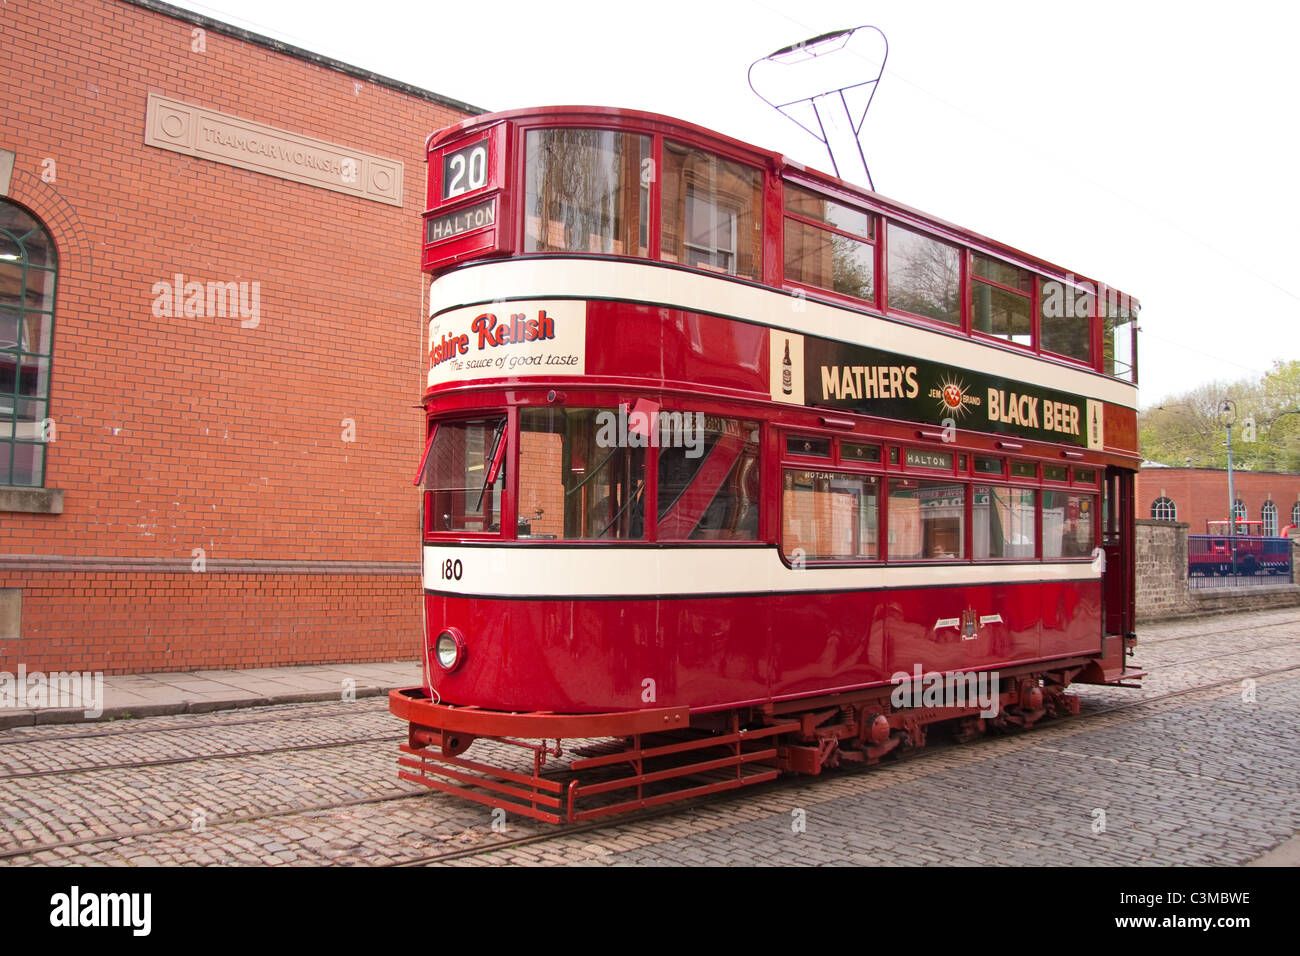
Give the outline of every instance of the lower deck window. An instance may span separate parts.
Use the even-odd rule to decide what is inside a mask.
[[[956,483],[905,478],[894,478],[889,480],[888,499],[888,557],[894,560],[952,560],[965,558],[965,485]]]
[[[645,534],[646,449],[618,446],[603,439],[611,433],[607,423],[618,414],[613,410],[547,407],[522,409],[520,415],[519,467],[517,536],[521,539],[603,539],[642,540]]]
[[[702,429],[702,434],[690,436],[691,441],[675,442],[659,450],[658,481],[658,539],[662,541],[681,540],[757,540],[759,528],[759,426],[755,423],[704,415],[687,416],[692,429]]]
[[[972,517],[974,558],[979,559],[1033,559],[1035,555],[1035,528],[1036,492],[1028,489],[976,485],[973,490]]]
[[[785,470],[783,478],[782,513],[782,551],[788,560],[873,560],[879,556],[879,479],[875,476],[803,470]]]
[[[1043,491],[1043,501],[1043,558],[1079,558],[1090,557],[1095,544],[1096,497],[1092,495],[1084,495],[1061,491]]]

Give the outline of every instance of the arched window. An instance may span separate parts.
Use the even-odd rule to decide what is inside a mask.
[[[1278,511],[1274,502],[1270,501],[1266,501],[1262,507],[1262,526],[1263,535],[1267,536],[1276,537],[1279,531],[1278,522]]]
[[[44,227],[25,209],[0,197],[0,485],[42,487],[44,482],[51,355],[55,295],[56,257],[54,246]]]
[[[1291,522],[1292,526],[1300,526],[1300,501],[1299,501],[1293,505],[1291,511]]]
[[[1242,500],[1238,498],[1234,501],[1233,508],[1233,516],[1235,520],[1247,520],[1247,511],[1246,506]]]
[[[1177,512],[1175,503],[1167,497],[1161,496],[1153,501],[1151,508],[1151,515],[1154,520],[1175,521]]]

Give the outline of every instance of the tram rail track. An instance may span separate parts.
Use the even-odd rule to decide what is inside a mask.
[[[666,807],[621,814],[616,821],[604,820],[555,828],[551,831],[532,834],[479,847],[467,848],[379,865],[388,866],[418,866],[431,865],[523,847],[623,824],[651,820],[694,807],[708,806],[748,794],[770,793],[807,781],[796,775],[788,775],[767,783],[676,803]],[[1086,713],[1071,716],[1042,726],[1065,727],[1140,708],[1165,700],[1239,684],[1243,677],[1228,679],[1167,692],[1151,697],[1104,706]],[[970,746],[953,742],[910,752],[903,759],[921,759],[940,750]],[[1300,672],[1300,663],[1247,675],[1252,680],[1292,672]],[[880,765],[869,768],[856,768],[849,773],[885,769]],[[1032,735],[1033,729],[1015,735]]]
[[[807,781],[795,774],[762,784],[646,810],[620,814],[617,818],[557,827],[487,844],[374,864],[380,866],[418,866],[445,863],[569,837],[604,828],[650,820],[691,809],[709,806],[747,794],[769,793]],[[1091,721],[1101,717],[1138,710],[1159,702],[1211,690],[1239,685],[1243,679],[1259,679],[1300,671],[1299,663],[1172,690],[1149,697],[1103,705],[1083,713],[1040,726],[1064,727]],[[0,776],[0,780],[199,762],[209,759],[235,759],[279,752],[341,748],[401,739],[401,734],[311,745],[299,745],[211,755],[181,757],[72,770],[41,771]],[[323,802],[252,813],[207,818],[204,831],[299,814],[308,814],[428,796],[430,791],[423,788],[390,792],[361,798]],[[33,846],[0,849],[0,861],[19,860],[68,848],[135,840],[191,830],[189,822],[172,825],[134,829],[48,842]],[[927,747],[908,754],[904,759],[920,759],[939,750],[967,745],[953,743]],[[1241,651],[1243,655],[1268,648],[1252,648]],[[1164,666],[1189,664],[1195,661],[1176,661]],[[868,769],[887,770],[887,766]]]
[[[335,748],[370,743],[391,742],[405,739],[406,734],[393,734],[309,744],[297,744],[246,751],[232,751],[198,755],[179,756],[146,761],[124,762],[74,768],[61,768],[0,774],[0,781],[38,777],[95,773],[111,770],[140,769],[177,764],[260,756],[285,752],[299,752]]]

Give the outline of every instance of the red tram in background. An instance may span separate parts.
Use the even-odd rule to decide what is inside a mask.
[[[1206,520],[1206,534],[1189,536],[1188,570],[1190,576],[1225,576],[1265,574],[1272,575],[1290,574],[1291,570],[1291,546],[1284,533],[1281,537],[1264,535],[1263,521],[1237,518],[1234,527],[1228,520]]]
[[[1069,683],[1118,683],[1140,676],[1125,661],[1134,644],[1133,480],[1137,467],[1136,304],[1126,295],[775,154],[671,118],[635,111],[566,107],[477,116],[431,136],[422,266],[431,276],[424,454],[415,481],[423,487],[425,685],[392,692],[389,709],[410,724],[399,775],[476,801],[551,822],[577,820],[853,763],[920,746],[938,723],[964,739],[1078,710]]]

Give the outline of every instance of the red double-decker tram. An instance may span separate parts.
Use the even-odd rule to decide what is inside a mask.
[[[423,488],[425,685],[392,692],[389,708],[411,726],[398,771],[404,778],[547,821],[576,820],[856,762],[923,745],[937,723],[964,739],[1078,710],[1070,682],[1117,683],[1137,676],[1126,662],[1133,636],[1133,480],[1137,467],[1135,302],[1117,291],[756,147],[657,114],[598,108],[549,108],[480,116],[431,136],[423,266],[430,274],[426,444],[416,480]]]

